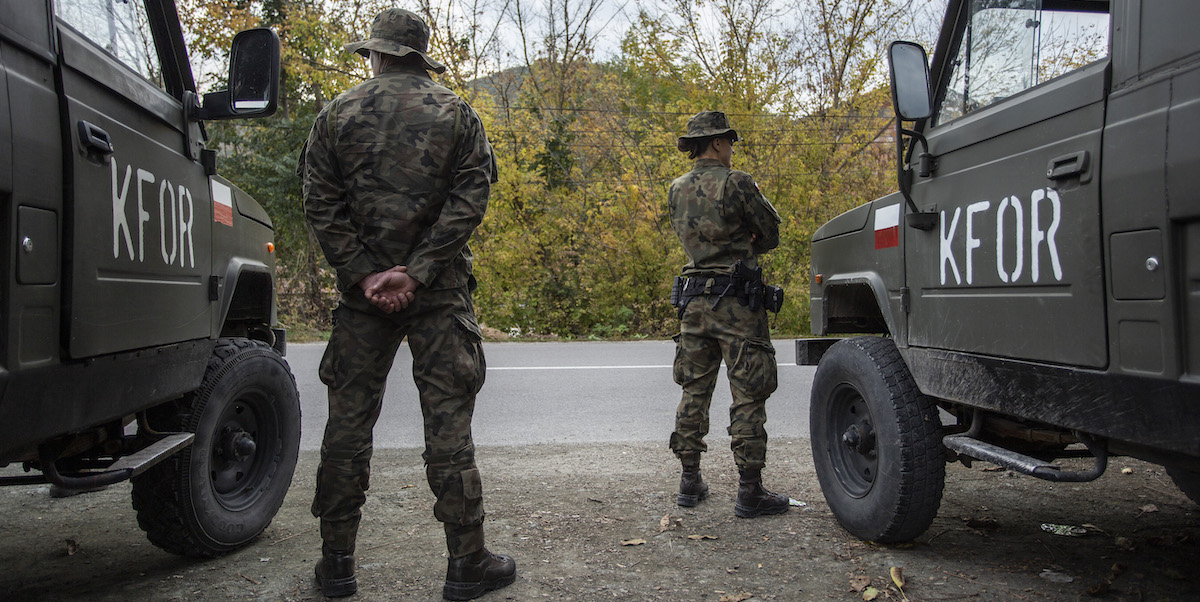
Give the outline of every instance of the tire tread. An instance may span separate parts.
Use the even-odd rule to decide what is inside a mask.
[[[168,552],[183,556],[203,558],[217,557],[241,546],[215,546],[201,538],[194,532],[187,519],[189,510],[187,502],[186,479],[179,477],[188,471],[192,448],[190,447],[159,463],[133,479],[132,500],[139,526],[154,545]],[[223,375],[237,365],[232,360],[249,351],[257,350],[273,354],[277,353],[265,342],[243,338],[221,338],[209,358],[201,388],[177,400],[150,410],[151,423],[156,429],[195,432],[207,399]],[[294,390],[297,384],[289,368],[290,385]]]
[[[921,393],[900,353],[891,339],[880,337],[860,337],[839,342],[826,355],[826,361],[844,362],[846,354],[867,359],[875,373],[866,377],[880,379],[890,396],[887,401],[895,415],[896,425],[900,438],[895,444],[899,452],[899,489],[894,498],[885,502],[879,514],[887,516],[883,524],[866,538],[883,543],[910,541],[925,531],[936,516],[943,495],[945,474],[945,454],[941,439],[941,427],[936,405],[931,398]],[[814,458],[820,452],[816,445],[818,425],[813,422]],[[826,497],[835,513],[848,510],[835,507],[834,499],[827,490]],[[815,381],[813,405],[818,404]],[[822,466],[818,461],[819,475]]]

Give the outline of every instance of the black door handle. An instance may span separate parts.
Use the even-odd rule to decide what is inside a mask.
[[[1047,170],[1047,177],[1052,180],[1064,179],[1076,175],[1084,173],[1088,169],[1089,159],[1089,155],[1087,151],[1081,151],[1055,158],[1049,162]]]
[[[106,131],[95,125],[81,120],[78,123],[80,141],[88,155],[97,154],[102,158],[106,157],[114,152],[110,137]]]

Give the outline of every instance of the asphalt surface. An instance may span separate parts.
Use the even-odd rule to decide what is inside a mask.
[[[486,382],[477,399],[473,436],[477,445],[511,445],[666,441],[673,426],[674,414],[681,394],[670,373],[675,344],[669,340],[617,342],[507,342],[483,343],[488,367]],[[404,343],[388,380],[383,410],[375,431],[376,449],[424,447],[417,390],[411,377],[411,353]],[[808,401],[815,367],[796,366],[793,339],[774,340],[779,368],[779,388],[768,402],[768,432],[771,437],[808,437]],[[301,450],[318,450],[327,414],[327,390],[316,375],[325,344],[289,344],[287,358],[297,379],[303,411]],[[711,433],[723,437],[728,424],[729,386],[723,367],[713,397]]]

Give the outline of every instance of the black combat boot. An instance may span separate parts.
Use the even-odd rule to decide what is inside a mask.
[[[735,507],[735,515],[742,518],[752,518],[767,514],[781,514],[788,510],[790,501],[787,496],[771,492],[763,488],[761,481],[761,469],[739,469],[739,487]]]
[[[701,501],[707,498],[709,491],[708,485],[703,481],[700,470],[698,454],[695,458],[690,456],[681,458],[682,466],[682,473],[679,492],[677,499],[677,505],[684,507],[694,507]]]
[[[323,544],[322,549],[322,558],[316,563],[315,572],[317,585],[325,597],[344,597],[356,593],[357,585],[355,574],[355,559],[352,548],[348,551],[339,551],[330,549]]]
[[[443,594],[444,599],[459,601],[475,599],[488,591],[502,588],[513,583],[516,576],[516,566],[514,560],[506,555],[493,554],[484,548],[466,556],[449,559]]]

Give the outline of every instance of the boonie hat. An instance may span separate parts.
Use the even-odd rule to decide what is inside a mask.
[[[718,111],[703,111],[691,117],[687,123],[687,134],[678,138],[677,147],[679,151],[686,151],[685,141],[703,138],[732,135],[732,140],[736,141],[740,140],[737,131],[730,127],[725,113]]]
[[[427,69],[440,74],[446,70],[445,66],[426,55],[430,34],[429,29],[425,22],[413,12],[402,9],[394,8],[385,10],[378,14],[372,24],[370,36],[367,40],[353,42],[343,46],[347,51],[357,53],[365,57],[369,56],[368,50],[374,50],[382,53],[401,57],[414,53],[423,60]]]

